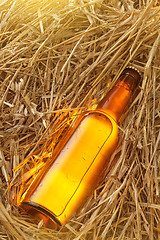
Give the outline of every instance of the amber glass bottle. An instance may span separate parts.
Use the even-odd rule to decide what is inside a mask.
[[[115,85],[101,101],[96,110],[85,113],[74,127],[73,132],[65,143],[65,145],[62,141],[60,146],[58,146],[53,160],[49,161],[44,168],[39,173],[25,192],[22,197],[19,204],[22,209],[24,209],[36,218],[40,220],[43,219],[44,225],[49,227],[55,225],[55,223],[61,226],[69,220],[72,215],[80,209],[91,195],[99,182],[103,177],[111,155],[116,147],[118,139],[118,128],[117,123],[126,109],[134,91],[138,85],[140,78],[139,72],[131,68],[125,69]]]

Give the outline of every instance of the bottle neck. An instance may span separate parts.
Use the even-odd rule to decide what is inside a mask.
[[[106,96],[102,99],[97,108],[107,112],[113,117],[115,121],[119,121],[119,120],[123,114],[125,112],[128,105],[135,89],[136,89],[138,85],[140,80],[140,76],[138,72],[135,70],[131,68],[127,68],[129,69],[125,69],[115,85],[113,87]]]

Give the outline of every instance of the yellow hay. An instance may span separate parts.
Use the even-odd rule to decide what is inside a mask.
[[[150,0],[94,0],[65,0],[52,1],[46,0],[41,1],[33,0],[2,0],[0,4],[0,106],[1,113],[0,120],[0,189],[1,193],[0,208],[0,239],[38,239],[42,240],[55,239],[85,239],[90,240],[105,239],[110,240],[119,239],[136,239],[140,240],[149,239],[160,239],[160,153],[160,100],[160,1]],[[142,79],[141,90],[123,119],[120,129],[120,144],[111,158],[115,163],[108,171],[105,178],[97,188],[89,201],[80,212],[75,215],[70,222],[59,230],[53,229],[43,229],[42,222],[36,223],[29,216],[19,213],[16,204],[21,194],[45,163],[60,139],[76,116],[87,109],[94,109],[95,105],[113,85],[124,68],[129,65],[135,66],[141,73]]]

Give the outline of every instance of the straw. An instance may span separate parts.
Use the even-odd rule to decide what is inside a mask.
[[[160,125],[160,7],[160,1],[150,0],[113,0],[109,1],[97,0],[76,1],[22,0],[5,0],[0,3],[0,107],[1,112],[0,121],[0,189],[1,193],[0,206],[0,239],[37,239],[41,240],[56,239],[78,240],[103,239],[111,240],[132,239],[160,239],[160,157],[160,135],[159,131]],[[142,77],[142,82],[139,88],[139,92],[127,112],[124,116],[119,127],[119,144],[111,159],[111,163],[102,182],[97,186],[92,196],[83,208],[72,217],[71,221],[60,229],[44,229],[42,221],[36,222],[29,215],[20,213],[17,204],[22,194],[39,170],[43,168],[47,160],[51,157],[56,145],[74,122],[78,116],[87,110],[93,109],[114,84],[124,68],[130,65],[138,69]]]

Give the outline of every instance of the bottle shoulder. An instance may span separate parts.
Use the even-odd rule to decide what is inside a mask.
[[[111,111],[102,109],[95,109],[97,110],[93,110],[88,112],[84,114],[80,122],[80,123],[84,121],[86,118],[90,116],[90,117],[95,118],[99,121],[104,121],[104,124],[107,124],[111,131],[110,137],[118,138],[118,124],[114,115]],[[95,125],[95,129],[97,127],[96,123]]]
[[[100,114],[104,116],[109,119],[112,123],[113,125],[118,127],[118,122],[117,124],[116,116],[113,112],[108,109],[103,109],[99,108],[95,110],[93,110],[91,111],[86,114],[87,115],[88,114],[92,114],[90,113],[95,114]]]

